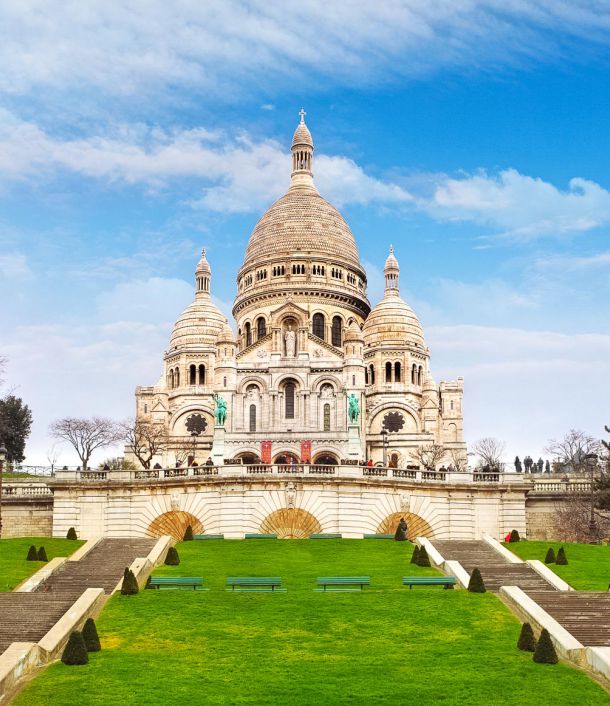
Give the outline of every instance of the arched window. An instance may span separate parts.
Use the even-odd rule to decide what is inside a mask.
[[[396,382],[400,382],[401,380],[401,364],[400,362],[396,362],[394,366],[394,381]]]
[[[369,367],[369,378],[370,384],[375,384],[375,369],[372,363]]]
[[[342,320],[340,316],[335,316],[332,320],[331,337],[333,346],[340,347],[342,344]]]
[[[249,408],[249,432],[256,432],[256,405],[251,404]]]
[[[368,385],[369,383],[369,368],[367,367],[365,367],[365,385]]]
[[[391,382],[392,376],[392,363],[388,361],[385,365],[385,382]]]
[[[174,387],[174,374],[173,369],[170,369],[169,374],[169,385],[170,389],[173,389]]]
[[[330,426],[331,422],[330,421],[331,409],[330,404],[324,404],[323,415],[323,429],[325,432],[330,431]]]
[[[227,378],[225,375],[223,378],[223,387],[225,387],[226,389],[227,383]]]
[[[284,390],[285,396],[285,419],[295,419],[295,386],[293,382],[288,382],[285,386]]]
[[[411,373],[411,383],[413,384],[417,384],[417,367],[414,363],[412,366]]]
[[[175,382],[175,386],[178,387],[180,386],[180,373],[179,368],[176,368],[175,371],[175,377],[174,375]]]
[[[417,383],[420,387],[422,384],[423,371],[422,366],[419,366],[417,378]]]
[[[251,324],[249,322],[245,324],[245,328],[246,346],[250,346],[252,342]]]
[[[325,320],[324,315],[320,313],[316,313],[313,317],[313,335],[323,340],[325,339]]]
[[[205,366],[204,364],[200,364],[198,370],[198,377],[199,385],[205,385],[206,379],[206,371]]]
[[[260,316],[257,320],[257,340],[259,340],[265,336],[266,336],[266,323],[264,318]]]
[[[196,366],[193,364],[189,366],[189,384],[191,385],[195,385],[196,383],[196,371],[197,373]]]

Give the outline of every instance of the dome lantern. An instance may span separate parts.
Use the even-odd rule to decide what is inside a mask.
[[[303,176],[312,178],[313,174],[312,169],[313,154],[314,148],[312,136],[304,121],[305,112],[302,108],[300,113],[301,120],[294,133],[291,150],[292,154],[292,178],[293,182]]]
[[[198,264],[195,272],[196,296],[198,297],[205,296],[209,297],[210,295],[211,269],[209,263],[206,258],[205,248],[202,248],[201,258]]]
[[[394,294],[395,295],[399,295],[399,274],[400,270],[398,262],[394,254],[393,246],[391,244],[390,247],[389,254],[384,266],[385,284],[385,294],[388,295]]]

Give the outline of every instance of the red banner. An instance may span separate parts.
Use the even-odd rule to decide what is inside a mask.
[[[312,459],[311,458],[311,453],[312,441],[301,441],[301,456],[300,463],[311,463]]]
[[[271,464],[271,453],[272,441],[261,441],[261,463],[266,464]]]

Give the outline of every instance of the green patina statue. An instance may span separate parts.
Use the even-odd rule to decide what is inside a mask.
[[[216,426],[224,426],[226,419],[227,409],[227,405],[225,400],[218,394],[214,394],[214,399],[216,404],[215,413]]]
[[[348,402],[349,406],[348,411],[349,419],[350,423],[354,423],[358,421],[360,413],[360,409],[358,399],[354,393],[350,393],[348,396]]]

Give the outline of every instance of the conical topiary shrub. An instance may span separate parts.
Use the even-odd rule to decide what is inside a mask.
[[[61,658],[62,662],[67,665],[83,665],[88,663],[88,658],[87,649],[81,632],[73,631],[70,635],[68,641]]]
[[[177,551],[175,547],[170,547],[167,552],[165,560],[165,565],[176,566],[180,564],[180,559]]]
[[[563,546],[558,550],[556,558],[556,564],[559,565],[567,565],[568,563],[567,557]]]
[[[96,652],[101,650],[101,646],[95,623],[92,618],[88,618],[85,623],[83,629],[82,634],[85,645],[88,652]]]
[[[548,550],[545,557],[545,564],[549,564],[557,562],[556,561],[555,553],[553,548],[552,547],[548,549]]]
[[[38,561],[47,562],[48,562],[46,551],[44,546],[42,546],[38,549],[37,556]]]
[[[517,645],[518,649],[525,651],[534,652],[536,647],[536,642],[533,631],[529,623],[523,623]]]
[[[191,541],[194,539],[192,526],[189,524],[186,529],[184,534],[183,541]]]
[[[138,593],[139,589],[137,581],[132,571],[128,568],[126,568],[124,574],[123,580],[121,588],[121,594],[126,595],[134,595]]]
[[[69,540],[77,540],[77,535],[76,531],[74,527],[70,527],[67,533],[66,538]]]
[[[36,548],[34,545],[31,545],[28,551],[28,553],[26,559],[28,561],[36,561],[38,560],[38,556]]]
[[[417,565],[418,564],[419,550],[419,546],[415,545],[412,555],[410,563]]]
[[[421,546],[418,553],[418,566],[423,567],[429,567],[431,566],[429,557],[425,546]]]
[[[519,532],[515,529],[513,529],[510,534],[509,541],[511,543],[520,541],[520,539]]]
[[[533,660],[538,663],[555,664],[558,662],[558,657],[549,633],[546,629],[543,629],[534,651]]]
[[[470,577],[468,587],[468,591],[478,593],[486,593],[486,588],[479,569],[475,567]]]

